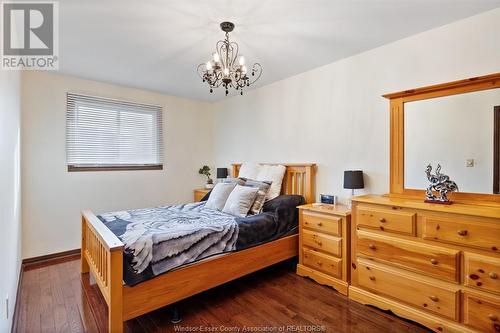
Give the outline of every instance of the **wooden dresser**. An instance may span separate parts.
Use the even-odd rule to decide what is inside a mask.
[[[351,248],[352,252],[350,298],[356,301],[390,310],[399,315],[418,322],[438,332],[500,332],[500,206],[471,205],[455,203],[451,205],[428,204],[420,200],[371,195],[353,198]]]
[[[343,294],[347,295],[350,270],[349,265],[350,209],[342,205],[328,205],[324,204],[320,206],[310,204],[299,206],[299,263],[297,267],[297,274],[302,276],[309,277],[320,283],[333,287]]]

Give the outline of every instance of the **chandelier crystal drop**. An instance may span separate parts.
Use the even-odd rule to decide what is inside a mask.
[[[213,53],[211,59],[205,63],[198,65],[197,71],[202,81],[207,83],[210,89],[210,93],[213,93],[214,89],[222,86],[225,90],[225,95],[227,96],[230,88],[240,91],[242,96],[244,88],[248,87],[258,80],[262,73],[262,66],[258,63],[254,63],[251,67],[247,67],[246,60],[243,55],[239,55],[239,45],[235,42],[230,42],[229,37],[229,32],[233,31],[235,25],[231,22],[223,22],[219,25],[225,33],[225,40],[219,40],[216,44],[216,52]]]

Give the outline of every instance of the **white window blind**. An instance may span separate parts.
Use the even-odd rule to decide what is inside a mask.
[[[75,171],[98,169],[161,169],[163,161],[162,116],[162,107],[96,97],[67,93],[67,114],[66,118],[67,130],[67,160],[68,170]]]

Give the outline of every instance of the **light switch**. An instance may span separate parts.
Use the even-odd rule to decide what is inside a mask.
[[[466,167],[474,167],[475,163],[474,159],[467,159],[466,162]]]

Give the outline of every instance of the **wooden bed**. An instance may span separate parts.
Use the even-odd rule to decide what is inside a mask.
[[[123,284],[123,255],[124,245],[91,211],[85,209],[82,213],[81,278],[88,278],[91,272],[108,306],[108,312],[109,332],[118,333],[123,331],[125,321],[178,301],[276,263],[298,255],[298,235],[289,236],[254,247],[209,258],[160,275],[131,287]],[[307,203],[315,202],[315,164],[281,164],[286,166],[286,172],[283,180],[282,194],[299,194],[304,196]],[[237,177],[239,172],[240,164],[233,164],[233,176]]]

